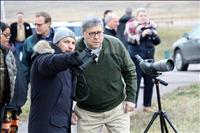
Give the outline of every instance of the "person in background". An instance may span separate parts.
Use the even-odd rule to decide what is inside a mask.
[[[97,62],[88,66],[83,73],[89,89],[89,96],[83,101],[77,101],[77,103],[74,110],[78,118],[77,125],[77,133],[100,133],[104,125],[108,129],[109,133],[130,133],[130,119],[129,112],[133,111],[135,107],[135,99],[137,86],[136,77],[135,67],[126,49],[119,39],[108,35],[104,35],[103,32],[104,27],[101,19],[92,16],[85,19],[82,23],[82,27],[83,37],[77,40],[76,48],[79,52],[87,48],[91,49],[92,53],[97,54]],[[76,89],[76,95],[82,95],[81,90],[82,88],[78,86]]]
[[[51,22],[52,20],[50,15],[46,12],[37,12],[35,15],[34,21],[35,29],[35,33],[27,38],[24,43],[23,48],[22,62],[25,72],[26,79],[28,84],[30,80],[30,70],[32,62],[31,61],[31,57],[33,53],[33,47],[38,41],[42,40],[46,40],[50,42],[52,42],[54,35],[54,30],[49,26],[51,26]]]
[[[25,39],[31,35],[32,35],[32,30],[30,24],[24,21],[24,13],[22,12],[18,12],[16,13],[17,21],[13,23],[12,22],[10,26],[11,34],[10,43],[13,43],[15,46],[17,54],[20,55],[20,51],[21,53],[23,49],[23,46]]]
[[[124,33],[126,23],[131,19],[133,18],[132,13],[132,8],[128,8],[130,7],[126,8],[124,15],[119,19],[119,25],[117,29],[118,38],[122,41],[126,48],[127,48],[127,46]]]
[[[102,20],[105,27],[105,19],[106,15],[114,11],[111,10],[109,9],[104,11]]]
[[[75,50],[75,46],[76,42],[75,35],[72,31],[66,28],[62,27],[56,30],[52,46],[47,41],[43,40],[39,41],[33,48],[34,49],[34,53],[32,57],[33,61],[31,72],[31,104],[29,117],[28,128],[28,133],[71,133],[71,123],[72,103],[72,99],[74,92],[73,87],[74,89],[75,82],[74,77],[70,68],[77,66],[76,62],[73,59],[73,51]]]
[[[143,78],[144,84],[144,97],[143,101],[144,111],[149,112],[147,111],[151,111],[151,103],[153,91],[153,85],[152,76],[144,73],[139,66],[138,62],[134,56],[138,54],[140,56],[144,59],[152,59],[154,60],[155,49],[155,45],[159,45],[161,41],[159,37],[155,27],[156,27],[154,22],[153,21],[149,19],[148,14],[145,8],[138,8],[136,12],[136,18],[133,20],[127,22],[125,30],[125,34],[127,39],[128,49],[130,55],[132,59],[136,66],[137,76],[137,85],[138,83],[137,92],[137,100],[138,98],[139,90],[140,86],[141,78]]]
[[[17,69],[15,57],[14,57],[13,53],[10,48],[9,41],[11,35],[10,32],[10,28],[7,23],[1,22],[0,23],[0,130],[2,133],[2,126],[5,116],[4,118],[4,113],[6,105],[10,103],[10,101],[12,101],[14,94],[15,85],[17,73]]]
[[[104,34],[110,35],[116,37],[117,37],[117,28],[119,24],[119,19],[117,15],[112,12],[112,13],[107,14],[105,18],[105,21]]]
[[[25,79],[24,72],[22,68],[22,66],[17,54],[16,49],[14,45],[15,44],[10,43],[9,45],[9,42],[6,46],[6,47],[7,50],[11,50],[15,58],[15,61],[17,69],[17,73],[15,83],[14,94],[12,99],[9,104],[6,105],[5,110],[3,124],[2,123],[3,128],[2,132],[10,130],[13,133],[17,133],[18,129],[19,119],[19,117],[22,112],[21,108],[25,103],[27,99],[27,91],[28,87]]]

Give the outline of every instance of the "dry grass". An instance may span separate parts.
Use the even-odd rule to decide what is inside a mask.
[[[195,84],[190,86],[184,87],[182,87],[178,89],[174,92],[167,94],[163,97],[162,96],[161,100],[163,111],[166,111],[167,115],[168,115],[169,119],[175,127],[178,132],[183,133],[199,133],[200,131],[200,115],[199,117],[200,111],[200,92],[199,87],[200,89],[200,84]],[[151,119],[153,113],[145,113],[141,111],[138,111],[132,118],[131,124],[131,128],[132,132],[130,133],[142,133]],[[159,133],[161,132],[160,125],[160,120],[158,116],[150,128],[148,133]],[[153,104],[153,108],[156,112],[157,110],[157,104],[155,101]],[[167,122],[168,129],[170,133],[174,131],[172,129]]]

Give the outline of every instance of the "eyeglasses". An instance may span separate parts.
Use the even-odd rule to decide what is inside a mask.
[[[11,36],[11,34],[7,34],[3,33],[1,34],[3,35],[7,38],[10,38]]]
[[[96,37],[96,35],[99,37],[103,35],[103,32],[102,31],[99,31],[95,32],[89,32],[88,35],[92,38]]]
[[[46,23],[39,24],[35,23],[34,24],[34,25],[40,27],[44,24]]]

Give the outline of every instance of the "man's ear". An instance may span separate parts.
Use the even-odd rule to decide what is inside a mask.
[[[45,24],[49,25],[47,26],[50,27],[51,25],[51,23],[49,22]]]

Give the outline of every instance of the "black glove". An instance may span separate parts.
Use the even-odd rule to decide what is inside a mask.
[[[76,52],[72,54],[72,58],[74,59],[72,59],[75,63],[75,64],[79,66],[79,69],[84,70],[86,67],[95,62],[95,60],[97,57],[96,55],[91,53],[91,50],[86,48],[87,49],[85,49],[81,52]]]
[[[74,66],[79,66],[83,64],[82,60],[81,59],[80,57],[79,59],[79,53],[78,52],[74,52],[71,56],[71,60],[74,64]]]

